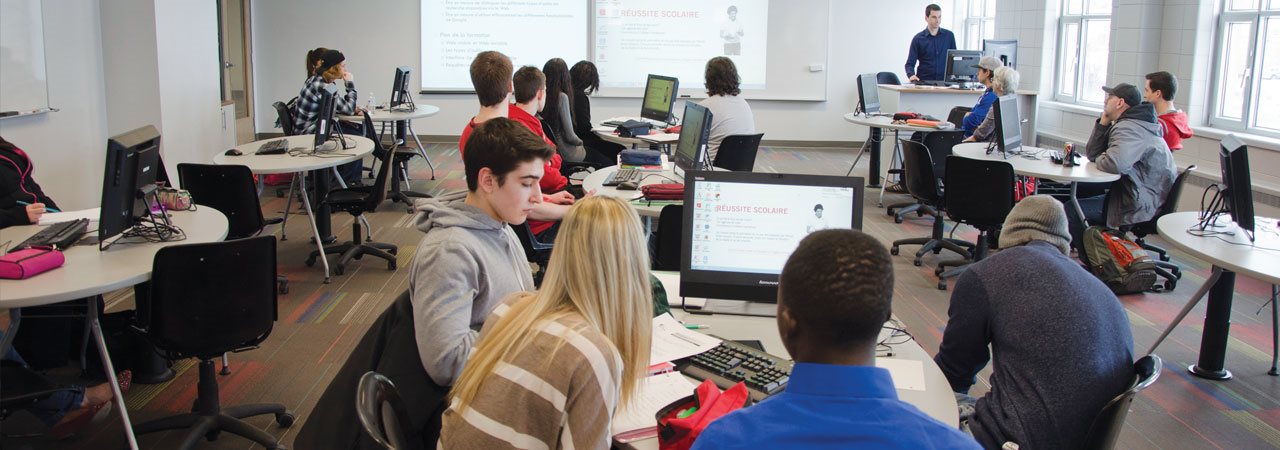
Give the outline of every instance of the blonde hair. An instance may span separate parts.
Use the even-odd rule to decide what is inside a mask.
[[[623,363],[620,395],[622,406],[629,402],[648,366],[650,357],[652,294],[648,277],[649,257],[636,211],[624,200],[607,196],[592,196],[579,201],[564,216],[541,289],[537,292],[514,294],[525,298],[511,304],[510,309],[481,335],[473,353],[450,392],[451,401],[458,401],[457,408],[464,409],[474,400],[499,362],[510,361],[527,347],[538,323],[557,319],[571,313],[577,313],[584,317],[589,327],[603,334],[618,352]],[[546,363],[550,364],[559,348],[548,355]]]
[[[1011,68],[1002,66],[993,71],[992,80],[993,89],[999,91],[1001,95],[1008,95],[1012,94],[1017,90],[1020,80],[1020,76],[1018,72]]]
[[[330,67],[320,74],[325,82],[332,82],[337,79],[342,78],[344,74],[343,69],[340,64]]]

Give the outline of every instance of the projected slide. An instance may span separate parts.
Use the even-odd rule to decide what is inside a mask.
[[[498,50],[512,58],[515,66],[532,65],[541,68],[547,60],[556,57],[562,58],[570,65],[588,57],[588,0],[422,0],[422,70],[420,78],[424,90],[472,90],[468,68],[476,53],[487,50]]]
[[[682,87],[703,87],[705,61],[715,56],[727,56],[733,59],[738,69],[744,89],[765,89],[768,0],[715,0],[694,2],[685,0],[597,0],[595,4],[595,36],[592,44],[603,87],[628,88],[643,88],[648,73],[677,77]]]
[[[752,184],[724,182],[698,182],[694,191],[691,269],[697,270],[779,274],[787,259],[805,236],[814,231],[827,228],[851,228],[853,188]]]

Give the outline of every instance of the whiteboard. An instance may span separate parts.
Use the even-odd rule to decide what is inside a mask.
[[[0,113],[15,112],[22,115],[50,111],[48,92],[41,0],[0,0]]]

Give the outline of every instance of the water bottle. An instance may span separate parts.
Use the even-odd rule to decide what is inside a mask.
[[[375,108],[377,104],[374,96],[371,92],[366,103],[366,110],[372,112]]]

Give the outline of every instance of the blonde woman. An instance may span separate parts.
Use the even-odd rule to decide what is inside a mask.
[[[635,211],[623,200],[606,196],[592,196],[579,201],[566,213],[541,291],[516,294],[494,310],[481,330],[480,341],[450,393],[450,406],[442,418],[441,448],[553,448],[608,449],[611,441],[610,420],[616,407],[629,401],[647,367],[650,350],[652,301],[648,273],[648,258],[641,227]]]
[[[1008,67],[999,67],[993,73],[991,80],[991,87],[997,97],[997,103],[1000,97],[1008,95],[1014,95],[1019,85],[1020,77],[1018,72]],[[964,142],[988,141],[993,134],[995,125],[995,119],[994,108],[990,109],[981,123],[975,130],[972,136],[965,139]]]

